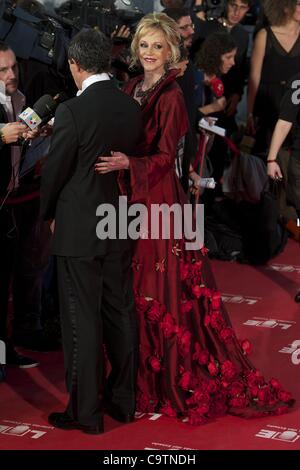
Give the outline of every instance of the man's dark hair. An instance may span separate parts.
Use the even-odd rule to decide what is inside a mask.
[[[84,71],[91,73],[100,73],[109,71],[111,60],[111,41],[101,32],[93,30],[83,30],[76,35],[70,42],[68,50],[68,59],[75,61]]]
[[[177,22],[183,17],[190,16],[190,13],[188,9],[184,8],[167,8],[163,10],[163,14],[164,13],[175,21]]]
[[[5,52],[9,50],[12,50],[10,46],[4,42],[2,41],[0,41],[0,52]]]
[[[199,53],[196,58],[196,63],[200,70],[209,75],[216,75],[220,73],[221,61],[221,56],[230,52],[234,50],[237,46],[232,36],[226,32],[217,32],[211,34],[207,37],[203,43]]]

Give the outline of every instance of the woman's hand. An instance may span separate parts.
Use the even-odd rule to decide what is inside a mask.
[[[50,221],[49,222],[49,227],[52,234],[54,234],[55,228],[55,219],[54,219]]]
[[[94,168],[95,168],[95,172],[99,174],[105,174],[113,171],[117,171],[130,168],[129,167],[129,159],[124,153],[120,152],[111,152],[112,156],[100,156],[97,161]]]
[[[120,27],[117,25],[111,35],[111,38],[128,39],[130,36],[131,32],[129,27],[125,25],[123,25]]]
[[[277,162],[273,161],[271,162],[267,162],[267,172],[268,176],[274,180],[281,180],[283,177],[280,167]]]
[[[200,185],[201,179],[199,175],[194,171],[190,171],[189,174],[189,178],[192,182],[192,184],[189,189],[190,189],[191,194],[192,194],[195,196],[199,193],[200,189]]]

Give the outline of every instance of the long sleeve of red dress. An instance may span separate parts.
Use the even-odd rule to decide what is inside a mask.
[[[144,124],[144,131],[143,142],[140,149],[137,149],[137,156],[130,158],[130,174],[131,202],[134,202],[146,199],[151,189],[170,171],[174,169],[177,146],[180,139],[186,134],[188,127],[188,119],[183,96],[179,87],[176,82],[172,81],[163,90],[159,90],[150,100],[145,106],[143,110]]]

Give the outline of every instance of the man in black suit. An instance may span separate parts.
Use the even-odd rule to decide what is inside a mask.
[[[123,422],[133,421],[135,406],[135,381],[137,365],[137,331],[130,271],[131,258],[129,241],[109,238],[101,239],[97,237],[96,230],[99,219],[96,215],[97,208],[102,204],[110,204],[115,208],[118,221],[119,194],[115,172],[99,176],[94,171],[94,165],[99,155],[106,155],[117,148],[126,153],[132,154],[141,130],[141,116],[139,107],[134,100],[117,89],[107,73],[110,67],[110,41],[101,33],[90,30],[81,32],[71,40],[68,53],[70,70],[79,91],[76,97],[60,105],[56,112],[52,145],[42,173],[41,201],[42,213],[45,220],[55,219],[53,251],[57,258],[58,278],[67,387],[70,397],[66,411],[62,413],[52,413],[49,417],[50,424],[63,429],[79,429],[85,432],[97,434],[103,432],[103,416],[104,400],[109,414]],[[111,372],[104,387],[104,369],[103,342],[111,365]]]

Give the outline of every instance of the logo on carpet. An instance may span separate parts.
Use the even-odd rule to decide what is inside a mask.
[[[172,444],[168,444],[162,443],[152,442],[148,448],[148,446],[143,449],[146,450],[161,450],[165,451],[174,450],[197,450],[194,448],[184,447]]]
[[[269,318],[255,317],[252,319],[250,319],[243,323],[244,325],[249,326],[253,326],[263,328],[279,328],[283,330],[286,330],[293,326],[296,322],[292,321],[281,320]]]
[[[299,365],[300,363],[300,340],[296,340],[291,343],[290,343],[288,347],[285,347],[278,351],[281,353],[290,354],[291,356],[291,360],[292,364],[297,365]]]
[[[22,437],[26,435],[28,437],[34,439],[38,439],[45,435],[47,431],[52,429],[52,427],[33,424],[17,422],[17,421],[6,420],[2,420],[0,424],[0,434],[18,437]]]
[[[225,294],[226,293],[222,294],[222,299],[224,303],[243,304],[249,305],[253,305],[262,299],[260,297],[256,297],[244,296],[241,295]]]
[[[285,442],[291,443],[295,443],[300,437],[300,430],[299,430],[292,428],[288,428],[280,426],[271,425],[267,425],[266,428],[260,429],[260,431],[254,436],[259,438],[270,439]]]
[[[279,264],[271,264],[266,267],[267,270],[272,270],[284,273],[293,273],[300,274],[300,266],[291,265]]]

